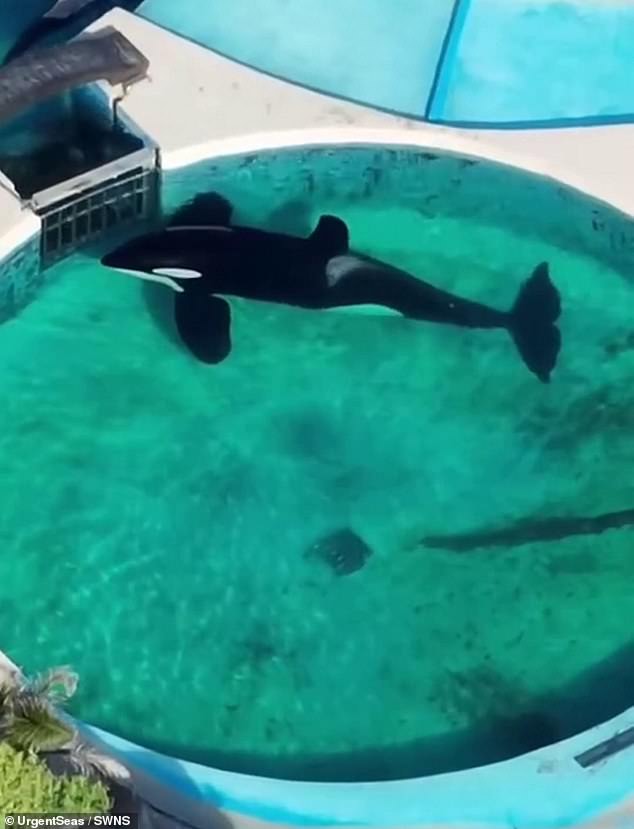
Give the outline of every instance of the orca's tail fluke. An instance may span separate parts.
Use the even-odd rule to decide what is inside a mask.
[[[522,286],[509,315],[509,330],[516,346],[527,367],[544,383],[549,383],[551,373],[555,367],[561,346],[561,333],[556,324],[561,312],[561,300],[559,292],[550,279],[548,263],[540,263]]]

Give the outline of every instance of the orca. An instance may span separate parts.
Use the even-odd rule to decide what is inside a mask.
[[[364,306],[384,307],[412,320],[479,329],[507,329],[527,367],[541,381],[548,384],[561,348],[561,333],[556,324],[561,312],[561,297],[550,277],[548,263],[541,262],[521,287],[511,310],[504,311],[452,294],[398,268],[350,249],[348,226],[339,216],[322,215],[312,233],[305,238],[232,224],[232,206],[218,193],[202,193],[178,210],[164,229],[135,237],[101,257],[102,265],[167,285],[174,290],[174,316],[179,335],[190,352],[201,361],[212,364],[221,363],[231,352],[231,310],[225,297],[237,297],[316,310]]]
[[[25,29],[4,57],[3,66],[37,47],[70,39],[113,8],[119,7],[129,11],[135,10],[144,0],[56,0],[46,12]]]

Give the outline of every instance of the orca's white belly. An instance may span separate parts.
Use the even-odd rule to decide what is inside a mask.
[[[326,310],[341,313],[359,315],[401,317],[401,313],[393,309],[381,305],[367,304],[359,305],[341,306],[325,309]]]

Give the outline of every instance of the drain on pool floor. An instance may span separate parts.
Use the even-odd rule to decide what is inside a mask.
[[[362,568],[372,553],[371,548],[361,539],[359,535],[350,529],[346,528],[326,535],[310,546],[306,552],[306,556],[318,558],[325,563],[339,576],[348,575]]]

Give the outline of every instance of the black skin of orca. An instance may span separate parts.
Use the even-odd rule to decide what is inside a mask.
[[[143,0],[93,0],[76,12],[65,17],[50,17],[42,16],[25,29],[4,57],[3,66],[37,47],[65,41],[78,34],[91,24],[113,8],[117,7],[130,11],[136,10]],[[22,0],[27,4],[29,0]],[[52,8],[56,3],[51,3]]]
[[[470,328],[508,330],[525,364],[543,383],[549,382],[561,347],[561,335],[556,323],[561,311],[560,293],[550,280],[547,262],[539,264],[522,286],[510,311],[502,311],[453,295],[384,262],[350,251],[347,225],[337,216],[323,215],[312,233],[306,238],[231,225],[231,207],[220,195],[201,194],[178,211],[165,229],[134,238],[104,256],[100,262],[107,267],[152,274],[155,269],[184,269],[200,273],[200,278],[173,280],[183,291],[175,293],[175,321],[182,341],[199,360],[212,364],[221,362],[231,351],[231,315],[229,303],[221,296],[231,296],[316,310],[370,304],[393,309],[409,319]]]

